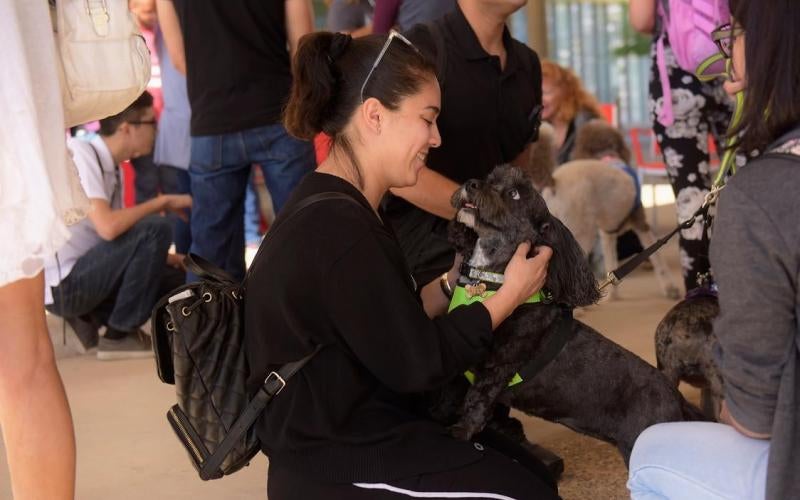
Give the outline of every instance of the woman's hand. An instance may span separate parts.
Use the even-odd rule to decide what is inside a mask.
[[[516,305],[523,303],[531,296],[540,291],[546,281],[548,263],[552,255],[552,249],[545,246],[537,247],[535,256],[531,258],[526,257],[532,245],[528,242],[523,242],[518,247],[515,253],[507,265],[504,274],[506,279],[502,288],[510,287],[517,299]]]

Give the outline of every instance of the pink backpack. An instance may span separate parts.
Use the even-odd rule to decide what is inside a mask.
[[[658,13],[662,20],[662,33],[657,40],[657,63],[664,97],[662,109],[657,119],[665,126],[670,126],[675,121],[672,110],[671,89],[668,77],[664,52],[664,35],[666,34],[679,66],[687,72],[694,74],[698,66],[709,57],[717,53],[718,49],[711,38],[711,32],[720,25],[730,21],[730,13],[727,0],[659,0]]]

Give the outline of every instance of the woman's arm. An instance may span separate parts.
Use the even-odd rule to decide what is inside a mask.
[[[184,46],[184,42],[178,17],[172,0],[157,0],[156,4],[158,17],[159,27],[164,37],[164,41],[171,61],[174,67],[182,74],[186,75],[186,66]]]
[[[752,195],[740,190],[738,186],[769,186],[764,181],[755,179],[765,169],[755,163],[747,167],[755,170],[743,171],[727,185],[720,198],[711,249],[711,261],[720,290],[720,314],[713,327],[718,341],[714,354],[725,384],[725,400],[731,423],[743,434],[751,436],[767,436],[771,433],[778,397],[778,392],[786,361],[796,348],[796,277],[793,273],[796,265],[792,258],[796,249],[789,249],[784,238],[786,230],[779,227],[761,203],[754,201]],[[766,199],[769,195],[763,192],[760,199]]]
[[[656,12],[656,2],[661,0],[629,0],[629,21],[632,27],[637,31],[644,34],[651,34],[655,28]]]
[[[314,29],[313,7],[310,0],[285,0],[285,16],[287,40],[289,47],[290,56],[293,57],[297,49],[300,38],[306,34],[311,33]]]
[[[413,186],[391,190],[393,194],[400,197],[424,210],[447,220],[453,219],[457,210],[449,203],[453,193],[460,187],[456,182],[425,166],[419,174],[417,183]]]

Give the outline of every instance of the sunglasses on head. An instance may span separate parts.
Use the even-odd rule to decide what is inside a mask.
[[[360,89],[360,96],[362,104],[365,100],[364,93],[366,86],[375,70],[381,61],[388,49],[392,41],[396,38],[403,42],[408,46],[414,49],[418,54],[419,51],[407,38],[395,30],[391,30],[384,44],[371,68],[366,77]]]

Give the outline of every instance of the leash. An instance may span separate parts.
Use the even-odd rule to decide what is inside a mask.
[[[724,188],[724,184],[720,186],[714,186],[710,192],[706,195],[703,203],[699,209],[690,217],[681,223],[669,233],[625,263],[614,270],[609,272],[604,281],[600,283],[599,288],[601,290],[612,284],[616,286],[634,270],[668,242],[675,234],[681,230],[690,228],[695,222],[697,217],[706,217],[709,209],[716,201],[721,190]]]
[[[709,208],[715,204],[729,174],[734,175],[736,170],[735,161],[737,150],[734,146],[737,139],[730,134],[740,124],[743,114],[745,93],[741,91],[735,95],[735,107],[725,143],[725,149],[720,164],[720,168],[716,175],[710,192],[706,194],[702,205],[692,216],[679,224],[676,228],[618,268],[608,273],[604,281],[599,284],[600,291],[612,284],[616,286],[628,275],[669,241],[675,234],[681,230],[690,228],[695,222],[698,217],[707,218]],[[700,64],[695,75],[702,81],[709,81],[721,75],[717,74],[709,74],[709,68],[724,59],[723,54],[715,54]],[[725,60],[725,71],[723,75],[730,77],[731,61]]]

